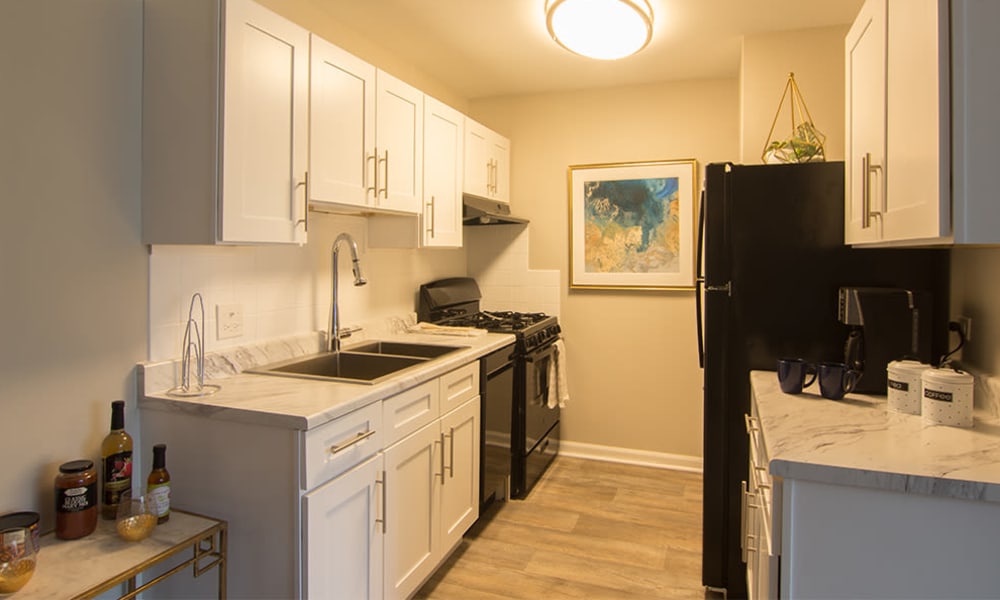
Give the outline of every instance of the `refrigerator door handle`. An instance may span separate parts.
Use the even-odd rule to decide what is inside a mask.
[[[696,255],[696,275],[695,280],[696,302],[696,319],[698,354],[699,367],[703,369],[705,365],[704,332],[703,327],[703,301],[702,288],[705,281],[703,270],[703,259],[705,224],[705,191],[703,186],[700,197],[698,235]]]

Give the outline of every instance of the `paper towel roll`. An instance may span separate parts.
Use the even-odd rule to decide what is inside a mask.
[[[969,373],[948,369],[928,369],[921,374],[921,405],[922,419],[925,424],[936,424],[963,427],[973,427],[973,378]]]
[[[887,385],[888,409],[892,411],[916,415],[921,415],[922,401],[921,374],[932,367],[930,365],[912,360],[891,361],[887,367]]]

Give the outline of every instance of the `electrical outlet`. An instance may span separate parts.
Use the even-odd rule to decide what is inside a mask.
[[[227,339],[243,336],[243,308],[241,304],[228,304],[226,305],[216,305],[217,339]]]
[[[964,316],[960,316],[956,319],[964,334],[966,342],[967,341],[971,340],[971,327],[972,321],[971,317]]]

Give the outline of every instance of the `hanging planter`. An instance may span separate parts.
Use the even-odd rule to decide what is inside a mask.
[[[825,161],[824,142],[826,137],[814,125],[803,98],[794,79],[794,73],[790,73],[760,158],[766,164],[800,163]],[[774,131],[787,97],[791,122],[790,137],[780,140],[773,140]]]

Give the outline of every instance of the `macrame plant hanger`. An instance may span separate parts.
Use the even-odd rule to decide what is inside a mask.
[[[761,155],[762,162],[766,164],[825,161],[824,141],[826,136],[815,128],[810,114],[794,77],[794,73],[790,72]],[[772,141],[773,134],[787,97],[789,101],[789,110],[791,121],[791,138],[779,141]]]

